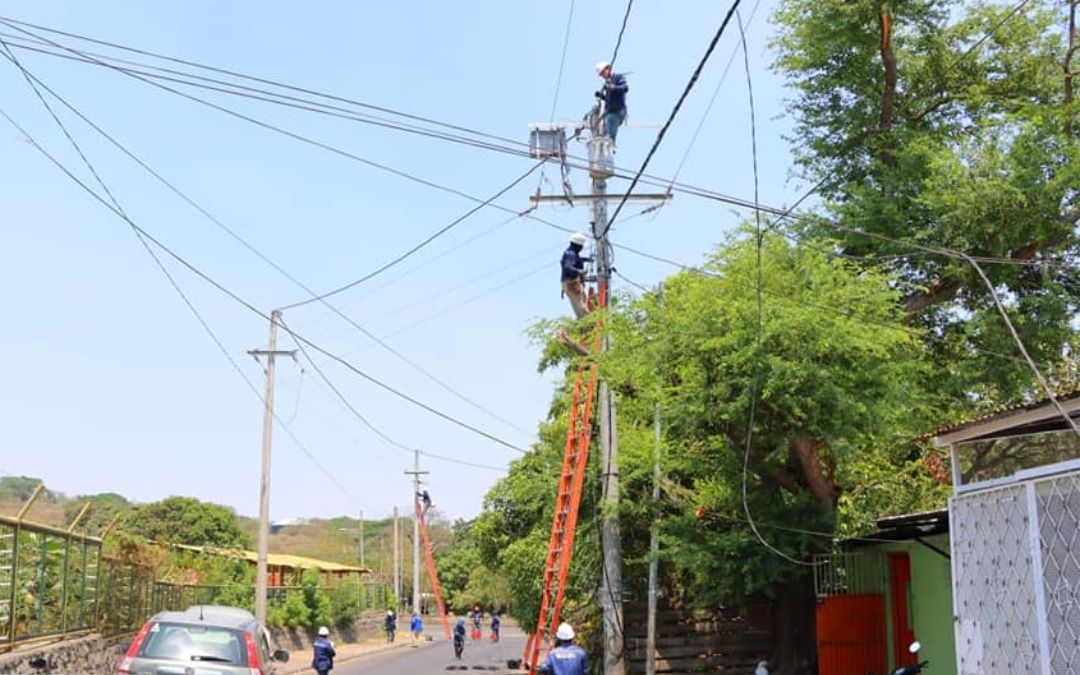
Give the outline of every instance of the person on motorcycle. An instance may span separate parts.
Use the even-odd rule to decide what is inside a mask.
[[[544,662],[537,668],[538,672],[548,675],[588,675],[588,660],[586,652],[580,647],[572,643],[575,636],[573,628],[569,624],[564,622],[557,627],[555,646],[549,653]]]
[[[455,658],[461,659],[464,647],[466,634],[466,627],[465,618],[459,617],[453,631],[453,646]]]

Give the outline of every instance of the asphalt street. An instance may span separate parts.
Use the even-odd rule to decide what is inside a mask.
[[[440,632],[434,640],[419,648],[396,649],[363,656],[339,663],[331,675],[427,675],[445,675],[449,673],[459,673],[465,675],[466,671],[479,675],[483,673],[508,673],[507,660],[520,659],[526,638],[518,628],[506,627],[499,643],[491,643],[487,638],[479,641],[467,640],[462,660],[455,659],[451,643],[443,638]]]

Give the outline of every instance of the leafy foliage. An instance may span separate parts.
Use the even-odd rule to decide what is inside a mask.
[[[251,546],[251,538],[238,527],[235,513],[229,508],[200,501],[194,498],[173,496],[161,501],[138,506],[122,518],[120,527],[128,532],[151,540],[199,546],[238,547],[243,548]]]

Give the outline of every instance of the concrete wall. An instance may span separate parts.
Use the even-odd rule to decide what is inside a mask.
[[[357,616],[352,626],[345,629],[332,628],[330,638],[336,643],[356,643],[384,636],[383,627],[385,612],[378,611],[364,613]],[[296,628],[271,628],[271,633],[274,643],[274,648],[281,648],[290,651],[303,651],[312,649],[312,642],[316,635],[316,629]],[[399,616],[399,636],[406,636],[408,629],[407,622]]]
[[[130,637],[108,639],[95,635],[69,639],[35,648],[24,648],[10,654],[0,655],[0,674],[18,673],[79,673],[111,675],[122,658]],[[34,668],[30,663],[43,658],[45,666],[41,668]]]
[[[909,609],[911,613],[914,633],[923,646],[919,654],[920,659],[930,661],[932,672],[936,675],[956,675],[956,652],[955,647],[950,560],[918,542],[906,541],[881,546],[883,553],[906,552],[910,559],[912,596]],[[886,584],[886,614],[890,671],[900,666],[892,662],[893,647],[892,604],[889,590]],[[926,542],[947,553],[951,550],[947,533],[923,538]]]

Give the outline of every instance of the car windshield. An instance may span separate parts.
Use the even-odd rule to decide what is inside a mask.
[[[238,630],[213,626],[181,624],[159,622],[153,624],[140,648],[137,656],[143,658],[180,661],[203,661],[243,666],[247,666],[247,652],[242,632]]]

